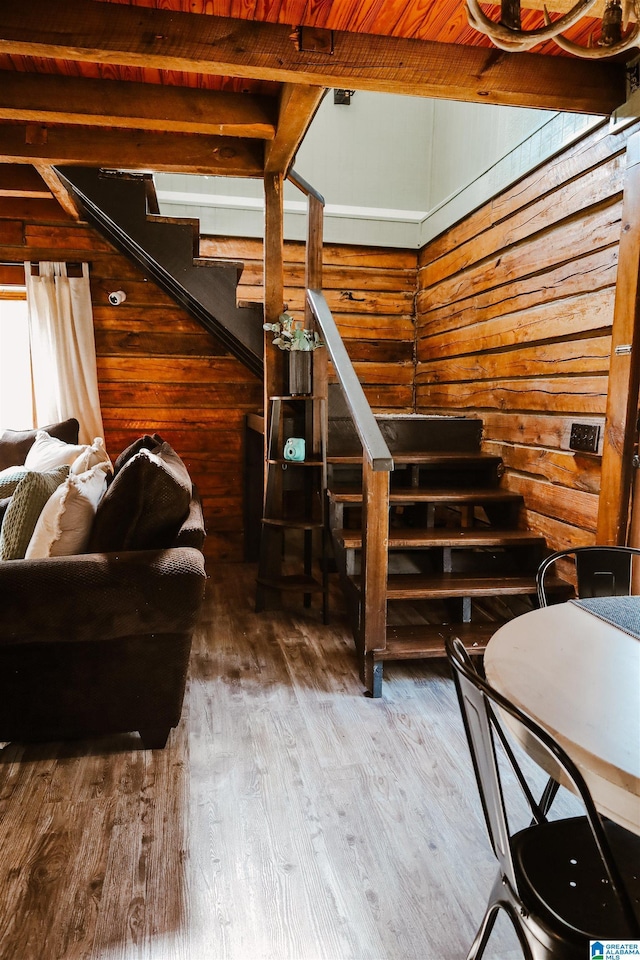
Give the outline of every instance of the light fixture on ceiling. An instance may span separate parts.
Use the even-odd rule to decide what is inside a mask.
[[[341,105],[350,105],[352,96],[355,94],[356,90],[340,89],[334,89],[334,104]]]
[[[593,35],[589,39],[589,45],[585,47],[567,39],[562,34],[590,12],[602,0],[580,0],[557,20],[552,21],[546,5],[543,7],[545,26],[529,30],[521,30],[520,0],[501,0],[501,19],[498,23],[488,17],[481,8],[478,0],[467,0],[466,9],[469,22],[474,29],[488,37],[497,48],[510,52],[527,51],[545,41],[552,40],[562,49],[578,57],[591,59],[611,57],[640,46],[640,0],[624,0],[624,10],[620,0],[606,0],[602,14],[600,35],[594,44]],[[632,13],[636,23],[627,31],[627,25]]]

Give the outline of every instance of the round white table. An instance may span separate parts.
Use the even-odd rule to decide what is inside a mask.
[[[579,767],[599,812],[640,836],[640,639],[607,622],[572,601],[535,610],[518,617],[501,627],[487,645],[484,661],[488,682],[550,733]],[[632,599],[640,605],[640,598]]]

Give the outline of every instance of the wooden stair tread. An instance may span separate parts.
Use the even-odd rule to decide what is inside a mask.
[[[439,488],[431,489],[419,487],[417,488],[400,488],[390,491],[389,500],[390,504],[407,504],[420,502],[433,503],[479,504],[486,503],[510,503],[522,501],[522,495],[498,488],[476,488],[472,489],[458,488]],[[362,502],[362,491],[360,486],[344,486],[338,485],[328,489],[329,498],[337,503],[357,504]]]
[[[455,548],[470,547],[541,545],[545,542],[544,537],[534,532],[515,529],[500,529],[489,527],[485,528],[424,528],[390,529],[388,539],[389,549],[413,549],[435,547],[451,547]],[[359,549],[362,545],[362,535],[360,530],[350,530],[343,529],[334,531],[334,537],[347,549]]]
[[[535,576],[474,576],[466,573],[426,574],[390,574],[387,580],[387,599],[393,600],[404,599],[435,599],[516,595],[536,595]],[[548,582],[550,591],[557,593],[573,593],[571,585],[558,579]],[[359,588],[361,576],[349,577],[355,588]]]
[[[468,651],[474,655],[483,653],[488,642],[496,631],[507,621],[500,620],[491,622],[473,623],[426,624],[412,625],[387,626],[387,637],[385,651],[374,651],[374,659],[379,660],[397,660],[418,659],[445,656],[445,638],[449,636],[459,637]]]
[[[469,464],[475,464],[490,465],[502,463],[502,457],[481,452],[422,451],[418,450],[393,450],[392,455],[395,462],[412,464],[427,465],[462,466]]]
[[[425,451],[415,450],[392,450],[391,454],[395,464],[400,464],[430,466],[462,466],[475,465],[488,466],[501,464],[503,460],[500,456],[478,452]],[[327,454],[327,462],[335,464],[356,464],[362,462],[362,456],[354,453],[345,455],[333,454]]]

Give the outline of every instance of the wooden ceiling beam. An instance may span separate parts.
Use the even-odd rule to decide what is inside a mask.
[[[142,170],[245,177],[263,177],[264,145],[256,140],[166,133],[140,132],[112,129],[54,126],[6,122],[0,124],[0,163],[33,163],[53,165],[73,164]]]
[[[168,132],[198,133],[270,140],[275,136],[276,99],[242,94],[174,86],[5,71],[0,71],[0,119],[9,119],[102,126]]]
[[[15,197],[33,199],[51,199],[51,193],[46,184],[34,168],[24,164],[2,164],[0,168],[0,197]]]
[[[625,100],[624,64],[527,53],[505,53],[494,48],[474,47],[335,31],[332,44],[305,51],[287,26],[85,0],[65,0],[65,4],[51,4],[49,0],[22,0],[3,9],[0,30],[0,52],[9,54],[269,80],[429,97],[607,115]]]
[[[265,174],[287,173],[294,159],[301,142],[326,92],[325,88],[307,86],[289,83],[284,85],[280,99],[280,108],[275,139],[265,146]]]
[[[80,210],[73,196],[67,189],[59,178],[55,168],[50,165],[37,163],[33,166],[43,180],[49,187],[51,193],[65,212],[78,222],[81,218]]]

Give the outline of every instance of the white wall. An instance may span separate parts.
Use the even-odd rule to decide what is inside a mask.
[[[294,169],[325,197],[325,237],[326,241],[415,248],[462,217],[499,190],[558,149],[592,120],[540,111],[404,97],[357,91],[348,106],[334,104],[333,91],[329,91],[322,103],[296,158]],[[262,236],[263,216],[262,181],[244,179],[158,174],[156,180],[162,210],[166,215],[200,217],[202,233],[243,236]],[[295,187],[288,183],[285,192],[285,237],[292,239],[304,238],[306,201]]]
[[[533,132],[549,121],[554,114],[546,111],[473,104],[460,102],[434,101],[434,134],[429,155],[429,209],[434,207],[450,195],[469,183],[527,138]]]
[[[329,91],[321,105],[295,161],[295,168],[325,196],[325,200],[333,205],[341,205],[406,210],[427,210],[429,205],[429,182],[425,175],[425,160],[430,148],[435,101],[422,98],[391,96],[358,91],[353,95],[349,106],[333,104],[333,91]]]

